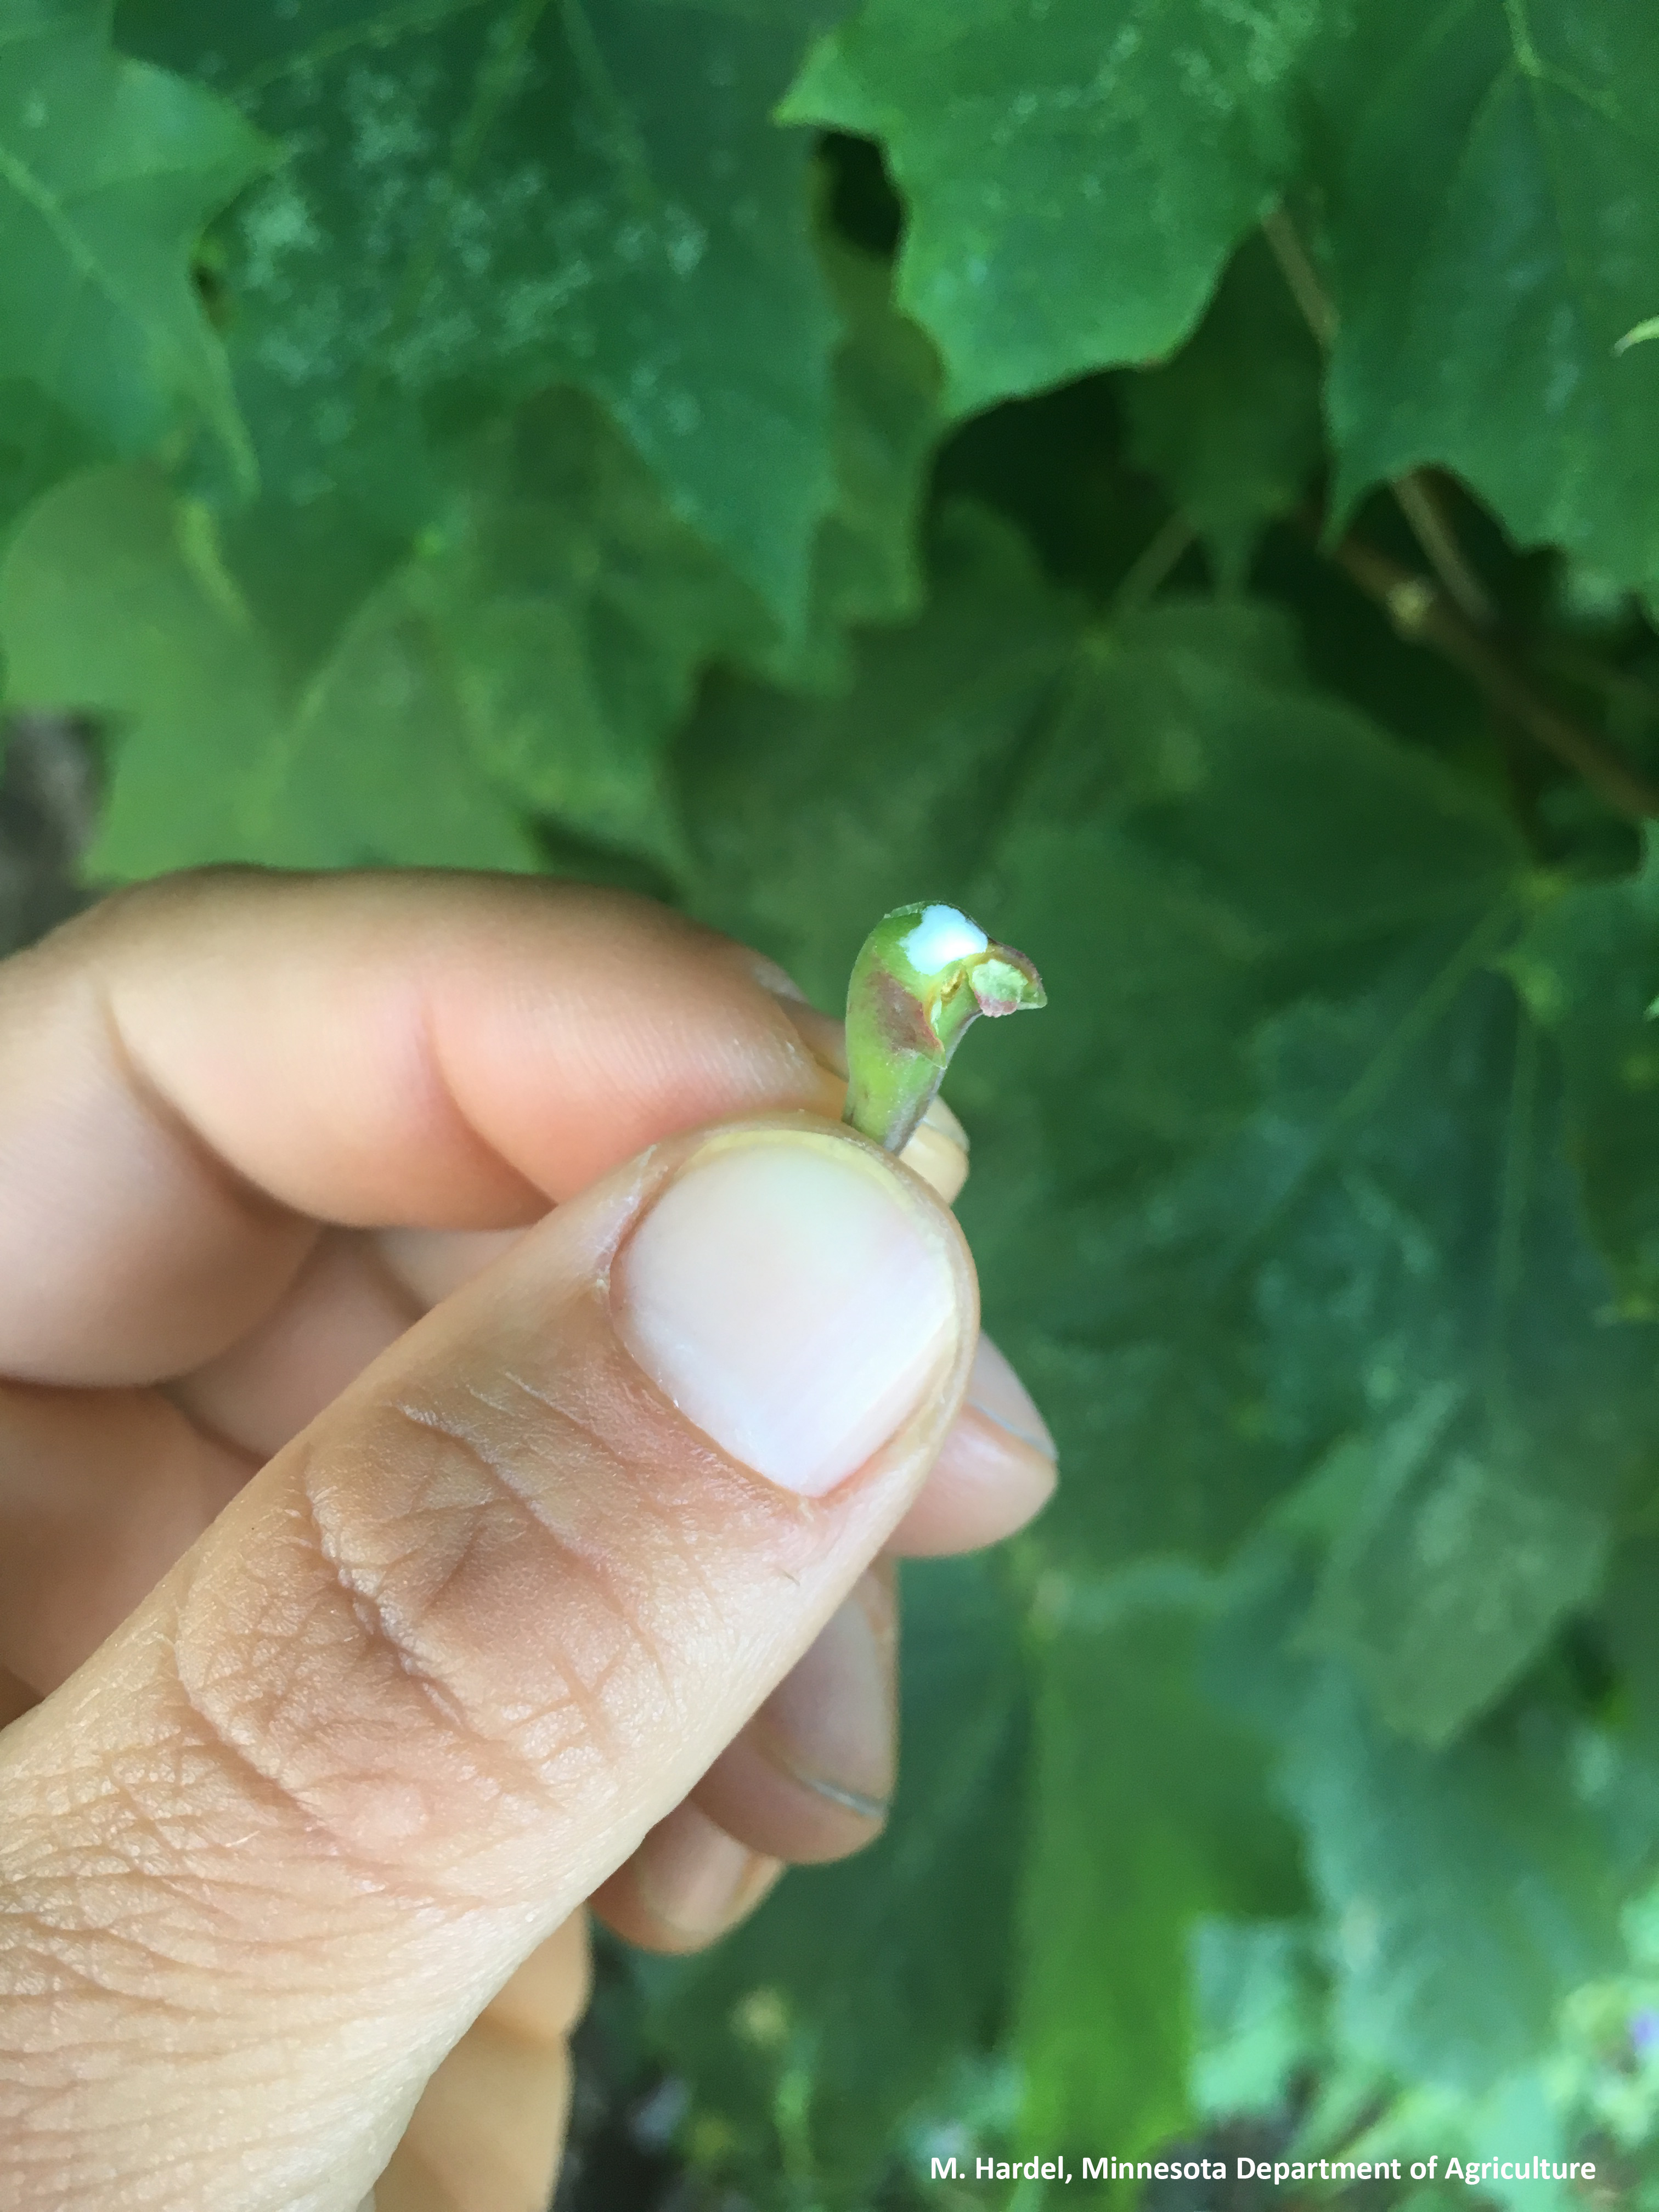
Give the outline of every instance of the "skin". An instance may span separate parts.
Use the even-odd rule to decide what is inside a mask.
[[[460,878],[286,878],[216,872],[123,894],[0,970],[0,2196],[13,2212],[351,2211],[377,2175],[376,2212],[540,2212],[555,2173],[568,2092],[567,2039],[586,1996],[584,1904],[635,1942],[695,1949],[750,1911],[789,1863],[839,1856],[877,1833],[892,1773],[893,1559],[996,1541],[1039,1509],[1054,1478],[1040,1420],[1010,1373],[965,1337],[902,1431],[827,1498],[792,1498],[734,1463],[641,1379],[590,1289],[617,1235],[726,1121],[831,1130],[845,1099],[836,1031],[754,954],[643,902],[584,889]],[[944,1209],[967,1164],[951,1117],[937,1110],[895,1168],[975,1312],[969,1262]]]

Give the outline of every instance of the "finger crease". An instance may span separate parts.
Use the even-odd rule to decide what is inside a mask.
[[[118,1076],[140,1110],[167,1142],[177,1146],[233,1203],[261,1222],[291,1223],[302,1218],[258,1185],[217,1149],[149,1073],[125,1035],[106,982],[95,976],[91,983],[96,1008]]]

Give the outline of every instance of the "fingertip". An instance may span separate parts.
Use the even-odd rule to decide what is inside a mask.
[[[895,1531],[889,1547],[896,1556],[933,1556],[971,1551],[1003,1540],[1027,1525],[1046,1506],[1057,1485],[1056,1450],[1045,1421],[1008,1361],[988,1336],[980,1336],[963,1405],[923,1487]]]
[[[723,1829],[695,1802],[688,1799],[649,1832],[629,1859],[592,1896],[590,1909],[611,1930],[642,1948],[681,1954],[702,1949],[742,1921],[763,1900],[784,1870],[782,1860],[753,1850]]]
[[[805,1124],[750,1124],[708,1133],[632,1229],[611,1269],[613,1312],[621,1340],[664,1396],[726,1453],[787,1491],[814,1498],[836,1489],[882,1444],[917,1421],[933,1421],[937,1435],[957,1397],[976,1331],[977,1298],[970,1263],[954,1222],[876,1148],[848,1133]]]
[[[1036,1449],[1052,1466],[1057,1462],[1057,1449],[1052,1434],[1037,1406],[1009,1360],[990,1337],[981,1332],[969,1377],[964,1402],[1007,1434]]]
[[[480,2015],[499,2030],[528,2042],[549,2045],[568,2039],[586,2010],[592,1990],[592,1959],[586,1912],[579,1910],[567,1917],[518,1967]]]
[[[881,1560],[865,1574],[805,1654],[697,1785],[694,1799],[716,1822],[750,1847],[795,1863],[823,1863],[848,1856],[871,1844],[884,1825],[897,1774],[897,1601],[891,1561]]]

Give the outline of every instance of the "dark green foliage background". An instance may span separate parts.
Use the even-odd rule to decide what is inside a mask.
[[[969,1048],[950,1092],[975,1143],[965,1199],[990,1319],[1059,1435],[1066,1479],[1052,1511],[1004,1556],[909,1574],[906,1779],[890,1835],[860,1861],[792,1879],[749,1929],[702,1961],[612,1966],[605,2027],[705,2192],[796,2209],[908,2204],[937,2154],[1133,2154],[1238,2124],[1316,2155],[1595,2155],[1626,2203],[1659,2206],[1659,2065],[1631,2027],[1659,1998],[1659,848],[1534,738],[1540,709],[1659,778],[1659,16],[1644,0],[0,0],[0,636],[9,706],[92,717],[108,763],[94,883],[214,860],[541,869],[645,888],[763,946],[832,1009],[869,921],[918,896],[958,900],[1042,966],[1052,1011]],[[1486,679],[1393,628],[1341,556],[1351,544],[1484,588]],[[1493,2188],[1541,2212],[1567,2191]]]

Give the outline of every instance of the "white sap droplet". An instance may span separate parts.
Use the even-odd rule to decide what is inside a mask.
[[[928,906],[901,944],[901,950],[918,974],[935,975],[954,962],[984,953],[989,940],[981,930],[958,910],[941,904]]]

